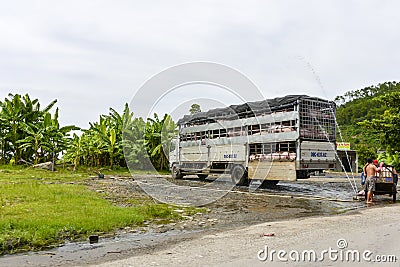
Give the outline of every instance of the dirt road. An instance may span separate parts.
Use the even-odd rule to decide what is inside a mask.
[[[231,254],[224,252],[213,254],[212,251],[221,251],[221,248],[208,249],[219,242],[220,237],[239,235],[244,237],[234,245],[233,240],[226,240],[222,246],[234,253],[244,250],[248,254],[245,258],[257,252],[261,241],[282,240],[276,237],[289,235],[293,231],[299,231],[298,235],[308,240],[308,236],[302,235],[302,229],[307,233],[321,230],[319,225],[309,225],[301,226],[302,218],[320,216],[329,216],[335,215],[348,211],[361,210],[365,209],[365,202],[353,201],[354,192],[346,179],[320,178],[316,178],[293,182],[282,182],[272,189],[259,189],[251,191],[246,187],[236,187],[220,199],[205,206],[207,211],[191,215],[183,214],[181,221],[172,223],[156,224],[150,224],[144,227],[122,229],[110,237],[101,236],[98,244],[90,244],[86,241],[74,243],[68,243],[56,249],[45,251],[0,257],[0,266],[62,266],[99,264],[108,263],[125,258],[138,257],[124,262],[128,265],[143,266],[134,264],[138,258],[145,264],[151,264],[156,257],[166,249],[173,248],[165,255],[175,255],[177,260],[182,261],[181,256],[190,258],[199,256],[198,265],[204,265],[202,258],[210,257],[215,258],[214,264],[219,265],[223,260],[228,262]],[[129,199],[139,199],[150,198],[143,191],[139,184],[145,181],[139,177],[134,180],[123,177],[106,177],[106,179],[96,179],[88,180],[87,184],[91,189],[100,193],[116,205],[129,205]],[[195,188],[208,183],[197,179],[190,178],[185,180],[173,181],[176,185],[183,185]],[[390,205],[390,198],[382,196],[377,199],[376,207],[382,207]],[[287,221],[288,229],[270,228],[272,225],[279,226],[276,222],[294,218],[298,221]],[[254,226],[253,234],[246,235],[246,227],[257,224],[267,222],[265,226]],[[197,242],[206,242],[200,240],[208,240],[202,248],[198,247],[199,253],[195,251]],[[274,237],[258,237],[263,233],[267,234],[274,233]],[[165,262],[154,260],[155,264],[164,265]],[[182,249],[193,245],[193,250]],[[169,263],[169,256],[165,256],[165,260]],[[158,190],[166,190],[157,185]],[[339,219],[336,224],[342,225]],[[237,233],[231,230],[239,229]],[[239,259],[243,257],[231,256]],[[171,179],[165,175],[165,179]],[[325,218],[331,221],[330,217]]]
[[[228,231],[206,235],[196,239],[179,243],[160,251],[150,253],[112,262],[107,262],[97,266],[253,266],[365,266],[366,263],[378,266],[399,266],[400,258],[400,204],[383,207],[365,209],[361,211],[329,217],[317,217],[287,220],[260,224]]]

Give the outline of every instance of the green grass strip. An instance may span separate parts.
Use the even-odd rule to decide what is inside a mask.
[[[100,194],[88,190],[84,185],[52,183],[46,183],[29,179],[25,182],[18,179],[0,182],[0,254],[11,253],[24,250],[36,250],[63,243],[67,240],[74,240],[84,238],[91,234],[108,232],[122,227],[139,225],[146,221],[158,218],[177,218],[178,216],[173,212],[173,208],[163,204],[145,203],[131,207],[119,207],[102,198]]]

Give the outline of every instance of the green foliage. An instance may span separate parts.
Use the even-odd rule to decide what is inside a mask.
[[[90,128],[86,130],[79,136],[74,134],[67,146],[67,150],[63,161],[73,163],[75,170],[79,165],[103,167],[108,166],[111,170],[115,165],[126,167],[128,162],[129,167],[133,169],[144,169],[148,170],[153,169],[162,170],[168,168],[168,150],[170,142],[176,133],[177,125],[174,123],[169,115],[165,114],[161,121],[156,113],[153,118],[149,118],[146,123],[142,118],[134,118],[133,114],[130,110],[127,103],[121,115],[115,110],[111,108],[108,115],[101,115],[98,122],[90,123]]]
[[[400,152],[397,152],[387,151],[385,152],[379,153],[378,158],[378,159],[380,162],[384,162],[385,164],[394,166],[396,170],[400,168]]]
[[[149,118],[146,124],[145,134],[145,138],[146,148],[151,161],[153,166],[157,169],[162,170],[168,168],[168,157],[169,149],[171,141],[177,134],[177,125],[173,122],[171,117],[166,113],[161,121],[156,113],[154,115],[154,119]]]
[[[366,120],[370,120],[382,114],[386,109],[384,105],[376,99],[377,96],[384,95],[388,93],[393,92],[400,91],[400,83],[392,82],[388,82],[380,84],[376,86],[372,86],[357,90],[347,92],[342,96],[336,96],[335,101],[338,106],[336,117],[339,125],[350,125]]]
[[[366,129],[373,131],[379,135],[382,146],[386,149],[388,155],[396,155],[393,153],[400,151],[400,142],[399,144],[400,136],[399,132],[400,126],[400,89],[399,91],[387,93],[376,97],[376,101],[382,104],[386,108],[383,114],[378,117],[371,120],[366,120],[358,124],[362,126]]]
[[[53,101],[42,110],[38,99],[31,100],[29,95],[9,94],[2,103],[0,100],[0,161],[4,163],[11,162],[17,163],[21,160],[35,163],[55,160],[58,154],[64,150],[66,146],[66,138],[71,130],[78,129],[74,126],[60,127],[58,120],[58,108],[52,117],[50,111],[57,101]]]
[[[176,133],[177,126],[167,114],[160,120],[157,114],[145,121],[141,118],[135,118],[126,103],[122,114],[110,107],[108,115],[101,115],[98,122],[90,123],[89,129],[80,129],[74,126],[67,126],[61,127],[58,120],[59,112],[58,107],[53,114],[49,112],[57,101],[55,100],[41,110],[38,99],[31,100],[28,95],[9,94],[4,101],[0,101],[0,163],[18,164],[22,161],[34,164],[49,161],[57,162],[59,156],[63,154],[62,163],[72,163],[75,170],[79,165],[101,168],[107,166],[112,169],[116,166],[127,166],[126,159],[134,169],[153,169],[162,170],[168,168],[168,151],[170,141]],[[81,132],[70,135],[72,130],[81,130]]]
[[[129,109],[127,103],[121,116],[118,112],[111,108],[108,115],[101,115],[98,122],[90,123],[90,128],[86,130],[83,130],[81,135],[74,134],[67,146],[67,150],[63,160],[66,162],[72,162],[75,170],[79,165],[103,167],[108,165],[111,170],[115,164],[121,166],[125,166],[125,161],[123,153],[122,138],[122,132],[123,122],[132,118],[133,114]]]
[[[138,169],[151,169],[151,164],[148,153],[146,147],[145,132],[146,126],[146,122],[141,118],[136,118],[126,123],[123,132],[123,143],[125,159],[131,170]]]
[[[397,91],[400,89],[400,83],[394,81],[392,82],[386,82],[376,85],[374,85],[360,89],[355,90],[346,92],[345,94],[341,96],[337,96],[335,99],[336,104],[341,105],[351,102],[355,100],[360,99],[364,100],[366,99],[370,99],[380,94],[385,94],[390,92]]]
[[[192,103],[190,110],[189,109],[190,114],[193,114],[201,112],[201,109],[199,104],[194,103],[193,105]]]
[[[378,150],[387,149],[387,140],[392,140],[398,136],[393,128],[385,126],[393,125],[394,117],[389,118],[387,113],[394,114],[399,114],[392,111],[388,111],[388,107],[387,103],[395,104],[397,100],[391,95],[400,92],[400,83],[394,82],[386,82],[381,84],[376,85],[357,90],[347,92],[342,96],[337,96],[335,100],[338,106],[336,115],[338,124],[340,128],[344,141],[349,141],[352,148],[356,150],[359,156],[359,164],[365,162],[368,157],[376,158]],[[382,119],[383,114],[387,114],[384,122]],[[338,132],[337,140],[341,140]],[[383,129],[385,129],[385,135],[383,135]],[[391,102],[386,98],[393,99]]]

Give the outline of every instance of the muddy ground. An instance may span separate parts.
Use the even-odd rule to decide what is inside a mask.
[[[66,244],[57,248],[46,251],[26,253],[15,255],[7,255],[0,258],[0,266],[55,266],[88,265],[124,258],[159,250],[183,240],[197,238],[207,233],[217,232],[265,222],[271,222],[283,219],[311,216],[332,215],[365,207],[365,202],[353,199],[355,192],[347,178],[317,177],[293,182],[281,182],[273,188],[263,188],[235,187],[222,197],[213,202],[203,206],[203,211],[195,214],[187,214],[177,206],[176,211],[182,214],[182,220],[177,222],[160,222],[152,223],[139,227],[122,229],[112,235],[100,236],[99,243],[91,244],[87,241]],[[90,189],[100,193],[117,205],[132,205],[129,200],[133,198],[140,200],[151,198],[143,190],[143,185],[149,186],[154,180],[161,178],[179,188],[184,187],[192,189],[207,186],[211,183],[222,188],[230,182],[229,178],[213,181],[212,177],[206,181],[191,177],[181,180],[174,181],[168,176],[138,176],[133,179],[128,177],[107,177],[103,179],[93,178],[86,181]],[[387,196],[378,196],[376,205],[384,205],[392,200]],[[172,186],[155,185],[154,190],[164,192]]]

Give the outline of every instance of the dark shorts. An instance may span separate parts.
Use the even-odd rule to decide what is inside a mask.
[[[375,181],[376,181],[375,177],[368,177],[366,178],[366,182],[365,186],[366,190],[371,191],[375,191]]]

